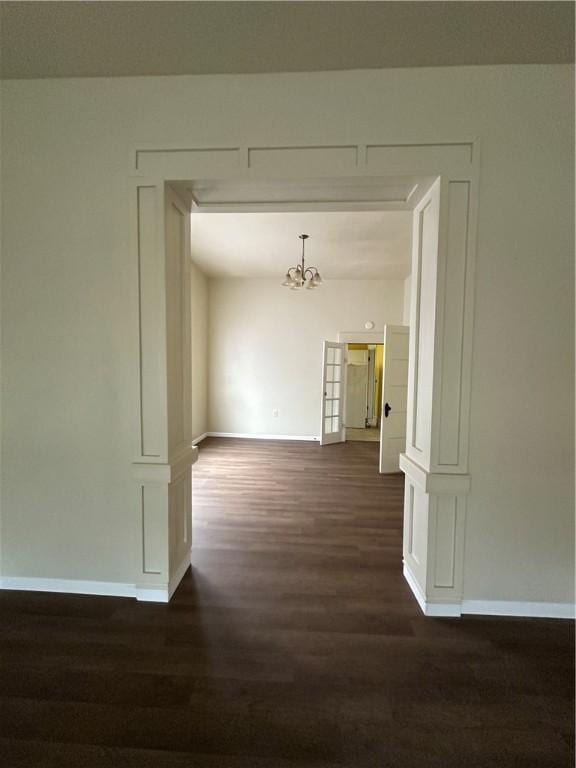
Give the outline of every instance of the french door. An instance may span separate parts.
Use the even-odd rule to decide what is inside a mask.
[[[323,376],[322,381],[323,389],[321,427],[321,446],[345,441],[344,406],[346,390],[346,344],[324,341],[323,356]]]

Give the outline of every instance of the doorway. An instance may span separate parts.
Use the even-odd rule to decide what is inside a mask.
[[[173,508],[191,509],[174,485],[190,468],[195,452],[172,443],[170,428],[186,395],[179,372],[188,368],[189,358],[183,347],[182,366],[173,364],[175,350],[168,343],[167,309],[182,281],[164,280],[167,258],[164,235],[168,221],[163,210],[169,186],[187,208],[266,210],[309,208],[328,210],[384,208],[413,211],[412,305],[408,402],[408,439],[401,466],[407,478],[403,559],[406,578],[425,611],[458,613],[462,590],[466,495],[469,491],[468,446],[475,241],[479,155],[475,141],[467,137],[455,143],[429,137],[423,144],[394,139],[372,144],[272,147],[138,146],[131,149],[133,245],[137,270],[139,374],[136,449],[132,465],[138,505],[138,589],[154,586],[170,595],[181,571],[172,536]],[[182,307],[187,307],[189,295],[184,287]],[[331,429],[339,421],[331,414]],[[185,327],[186,312],[180,313]]]
[[[382,394],[383,344],[359,344],[349,343],[347,349],[346,402],[345,406],[346,420],[346,441],[380,442]]]
[[[348,442],[380,442],[378,465],[381,475],[401,472],[400,456],[406,450],[409,348],[410,330],[408,326],[385,324],[383,333],[375,332],[339,333],[339,342],[324,341],[322,379],[323,391],[320,445]]]

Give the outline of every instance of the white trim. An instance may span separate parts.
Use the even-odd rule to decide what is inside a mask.
[[[307,436],[286,435],[251,433],[212,432],[208,432],[206,436],[215,437],[247,439],[269,440],[292,441],[318,441],[320,437],[307,435]]]
[[[172,596],[190,565],[190,556],[186,556],[170,581],[170,587],[141,587],[125,583],[26,577],[5,577],[0,580],[0,590],[27,591],[116,597],[135,598],[139,601],[167,603]],[[576,609],[574,603],[511,601],[464,600],[460,603],[449,603],[427,602],[415,578],[408,567],[404,564],[403,573],[424,615],[431,617],[457,617],[464,615],[506,616],[530,618],[576,619]]]
[[[189,551],[175,571],[169,582],[168,589],[168,600],[171,598],[191,564],[191,551]]]
[[[369,331],[364,330],[362,331],[351,331],[347,332],[343,331],[338,332],[338,342],[348,344],[352,343],[369,344],[384,344],[384,331],[377,331],[373,330]]]
[[[426,493],[444,495],[465,495],[470,492],[471,484],[471,476],[468,474],[443,473],[431,472],[418,464],[410,457],[405,453],[401,453],[399,459],[399,467],[418,487]]]
[[[135,598],[137,589],[133,584],[117,582],[108,582],[85,580],[77,580],[46,578],[24,577],[3,577],[0,581],[0,589],[5,590],[32,591],[91,595]]]
[[[79,579],[43,579],[24,576],[6,576],[0,580],[0,590],[12,590],[20,592],[51,592],[63,595],[94,595],[98,597],[126,597],[149,603],[167,603],[175,592],[190,564],[189,556],[181,564],[170,582],[170,586],[149,587],[123,583],[119,581],[83,581]]]
[[[211,434],[208,432],[204,432],[197,437],[192,440],[191,443],[192,447],[197,445],[209,436]]]
[[[448,618],[460,618],[462,614],[461,609],[461,603],[441,603],[427,602],[425,611],[424,612],[427,617]]]
[[[167,603],[169,602],[169,590],[165,587],[144,587],[136,586],[134,591],[135,591],[134,597],[140,602]]]
[[[461,617],[461,603],[455,603],[433,602],[427,601],[416,579],[404,562],[403,569],[403,574],[425,616],[434,617]]]
[[[444,603],[427,601],[416,579],[404,562],[403,569],[403,574],[411,589],[424,615],[432,617],[459,617],[463,615],[506,616],[517,617],[536,618],[576,619],[576,606],[572,603],[532,602],[524,601],[463,600],[459,603]]]
[[[146,602],[168,603],[190,565],[191,558],[189,553],[176,570],[169,585],[147,586],[141,586],[128,583],[46,578],[24,577],[5,577],[0,580],[0,590],[7,590],[41,592],[130,598]]]
[[[172,456],[168,463],[152,462],[136,462],[132,464],[132,470],[133,478],[140,483],[156,482],[168,484],[174,482],[186,472],[198,459],[198,450],[196,446],[190,444],[184,446]]]
[[[573,603],[532,602],[522,601],[500,601],[478,600],[462,600],[462,614],[475,615],[508,616],[543,618],[576,619],[576,609]]]
[[[425,597],[420,588],[415,578],[409,569],[405,562],[403,565],[403,575],[414,595],[423,613],[425,613],[426,605]]]
[[[179,585],[186,572],[191,565],[191,550],[185,556],[170,579],[169,584],[151,585],[136,586],[134,595],[139,602],[149,602],[168,603]]]

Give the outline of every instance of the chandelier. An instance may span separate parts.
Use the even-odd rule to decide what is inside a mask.
[[[293,290],[297,290],[303,288],[312,289],[317,287],[322,283],[322,279],[318,270],[316,267],[305,267],[305,257],[304,253],[305,247],[305,242],[310,236],[306,234],[302,234],[298,236],[302,241],[302,250],[301,263],[288,269],[285,279],[282,285],[288,287]]]

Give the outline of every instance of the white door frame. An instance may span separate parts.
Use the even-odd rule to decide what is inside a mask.
[[[436,179],[439,203],[439,236],[434,254],[426,254],[424,271],[421,253],[413,252],[412,308],[411,327],[416,351],[421,343],[430,346],[417,371],[413,353],[409,364],[417,385],[409,394],[409,412],[420,402],[419,382],[423,364],[431,386],[429,451],[418,454],[418,446],[410,442],[401,465],[406,477],[406,519],[425,527],[420,531],[422,572],[405,574],[424,611],[446,616],[459,613],[462,598],[464,533],[466,498],[471,483],[468,468],[474,278],[480,144],[473,136],[454,138],[427,134],[425,126],[413,129],[415,138],[363,137],[345,144],[257,144],[253,146],[178,144],[134,144],[129,151],[129,224],[134,266],[134,316],[140,348],[135,348],[135,401],[138,405],[132,472],[136,480],[134,491],[139,513],[134,525],[135,585],[147,586],[151,578],[166,585],[178,576],[172,576],[163,554],[169,535],[170,517],[165,499],[174,496],[174,475],[188,470],[194,458],[191,451],[148,456],[142,452],[144,426],[156,419],[161,429],[167,429],[172,409],[182,406],[171,402],[167,391],[166,328],[165,244],[164,240],[166,183],[176,182],[183,204],[192,209],[192,192],[188,198],[185,185],[193,179],[245,180],[250,179],[356,179],[390,176]],[[421,337],[420,310],[423,296],[427,297],[433,327]],[[383,205],[379,209],[411,210],[422,198],[412,196]],[[426,226],[431,210],[421,206],[414,213],[415,228]],[[142,348],[159,363],[151,368],[142,357]],[[152,577],[146,569],[146,560],[158,564]],[[150,316],[161,318],[159,327],[142,319]],[[143,504],[144,485],[148,485],[147,502]],[[155,394],[143,401],[141,392]]]
[[[360,331],[338,332],[338,341],[342,343],[351,344],[383,344],[384,340],[384,330],[380,331]]]
[[[384,341],[384,331],[372,330],[364,330],[360,331],[338,331],[338,341],[347,344],[378,344],[383,345]]]

